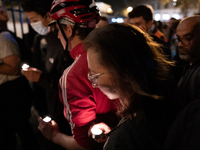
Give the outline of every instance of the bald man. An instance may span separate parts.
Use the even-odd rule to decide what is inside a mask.
[[[183,75],[179,82],[180,99],[186,107],[177,117],[169,132],[168,136],[166,140],[164,150],[200,150],[200,92],[200,16],[196,16],[198,15],[186,18],[180,22],[177,28],[178,46],[180,58],[187,61],[188,63],[184,70]]]
[[[176,32],[178,45],[179,55],[181,59],[187,61],[188,63],[185,67],[183,71],[183,74],[179,82],[178,87],[180,92],[181,100],[182,101],[184,106],[185,106],[192,101],[199,98],[200,96],[200,15],[196,15],[194,16],[188,17],[181,21],[178,26]]]

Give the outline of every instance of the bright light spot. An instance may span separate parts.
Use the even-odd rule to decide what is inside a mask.
[[[163,20],[169,20],[170,18],[169,14],[163,14],[162,17]]]
[[[127,12],[131,12],[133,9],[134,8],[130,6],[127,8]]]
[[[44,122],[48,122],[51,121],[51,118],[47,116],[43,119]]]
[[[97,135],[98,135],[102,134],[102,130],[95,126],[93,126],[91,130],[92,134]]]
[[[112,22],[117,22],[117,19],[116,18],[112,18],[111,21]]]
[[[124,21],[124,19],[122,18],[111,18],[111,22],[112,22],[116,23],[114,22],[119,23],[123,23]]]
[[[175,2],[173,2],[173,6],[176,6],[178,4]]]
[[[173,14],[172,17],[178,20],[180,19],[180,15],[178,14]]]
[[[29,66],[28,64],[23,64],[22,67],[23,70],[25,70],[30,67]]]
[[[112,13],[113,12],[112,8],[108,8],[107,11],[107,13]]]
[[[160,14],[156,14],[155,16],[155,20],[158,21],[160,20],[161,16]]]
[[[123,21],[123,18],[117,18],[117,23],[123,23],[124,19]]]
[[[177,0],[173,0],[173,2],[177,2]]]

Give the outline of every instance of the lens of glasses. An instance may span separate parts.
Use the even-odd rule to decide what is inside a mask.
[[[96,76],[92,76],[90,72],[88,74],[88,78],[90,81],[93,87],[96,87],[97,85],[97,77]]]
[[[176,38],[176,42],[178,46],[179,42],[181,42],[184,46],[188,46],[190,43],[190,39],[184,38],[180,39],[182,38]]]

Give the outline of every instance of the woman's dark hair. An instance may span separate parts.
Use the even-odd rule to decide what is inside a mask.
[[[44,17],[46,14],[46,13],[50,11],[51,5],[53,1],[54,0],[23,0],[21,1],[21,5],[22,7],[24,12],[31,12],[33,11]]]
[[[110,70],[113,76],[113,80],[112,82],[120,94],[118,111],[119,115],[123,116],[127,116],[133,117],[134,113],[137,113],[137,116],[142,116],[143,112],[142,108],[142,104],[140,102],[140,97],[148,97],[159,100],[163,98],[165,89],[161,87],[164,86],[163,81],[167,80],[169,76],[169,70],[171,62],[167,60],[165,56],[162,51],[162,49],[158,43],[154,42],[150,36],[137,27],[122,23],[123,24],[112,23],[107,26],[93,30],[86,38],[83,43],[85,49],[92,48],[98,53],[99,57],[98,61],[99,61],[101,65]]]

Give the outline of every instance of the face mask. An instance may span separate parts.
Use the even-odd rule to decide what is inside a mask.
[[[50,27],[45,27],[42,22],[43,21],[37,21],[39,22],[32,23],[30,24],[34,30],[38,33],[42,35],[46,35],[50,30]]]

